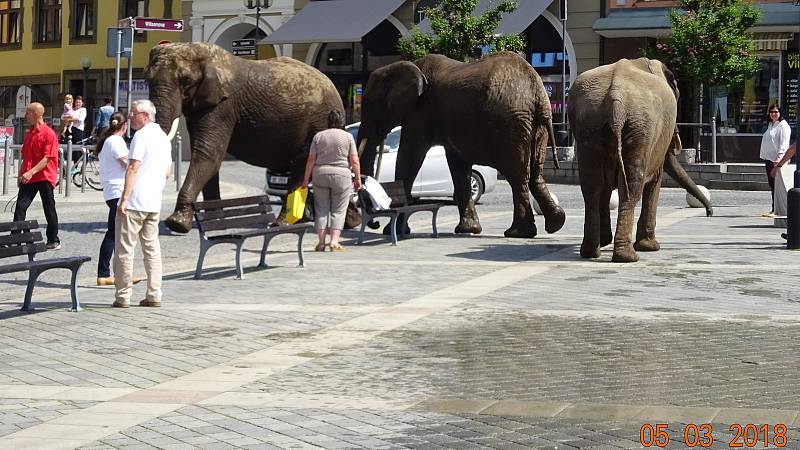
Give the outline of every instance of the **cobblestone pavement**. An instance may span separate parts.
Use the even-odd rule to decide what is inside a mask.
[[[345,232],[345,253],[314,253],[314,236],[307,236],[306,268],[296,268],[295,237],[283,236],[275,240],[269,269],[256,269],[258,241],[247,244],[245,280],[234,280],[232,249],[215,247],[207,257],[208,275],[201,280],[191,279],[198,249],[196,230],[183,237],[161,230],[166,276],[163,308],[112,309],[113,289],[93,286],[105,207],[97,193],[76,194],[68,201],[58,200],[64,247],[57,255],[87,254],[95,259],[81,271],[79,294],[85,310],[68,313],[67,272],[46,273],[33,295],[37,313],[19,313],[25,274],[2,275],[0,295],[0,448],[503,448],[639,448],[657,438],[669,448],[688,448],[696,441],[714,448],[781,446],[800,449],[800,342],[800,302],[796,289],[798,253],[784,250],[778,230],[760,216],[769,198],[763,193],[712,191],[716,216],[706,219],[702,210],[685,208],[683,190],[663,189],[657,231],[662,251],[640,254],[641,262],[624,265],[610,263],[610,249],[597,261],[584,261],[576,254],[582,237],[583,211],[578,187],[552,185],[569,217],[562,231],[527,241],[502,237],[511,220],[510,189],[503,181],[478,207],[484,231],[480,236],[454,236],[457,210],[446,206],[439,216],[440,239],[429,238],[429,216],[412,219],[413,238],[393,247],[374,231],[364,246],[355,247],[354,232]],[[255,194],[263,187],[263,170],[229,161],[222,174],[224,196]],[[168,192],[163,214],[169,214],[176,194]]]

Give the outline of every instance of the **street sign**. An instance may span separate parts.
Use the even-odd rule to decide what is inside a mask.
[[[133,39],[133,30],[128,27],[123,27],[119,28],[107,28],[107,44],[106,53],[107,57],[113,58],[116,57],[118,36],[118,30],[122,29],[122,38],[120,48],[122,52],[121,57],[126,57],[130,56]]]
[[[255,39],[241,39],[237,40],[232,40],[231,45],[233,49],[240,48],[251,48],[255,47]]]
[[[137,30],[164,31],[168,31],[179,32],[183,31],[183,21],[181,20],[156,18],[136,17],[129,19],[124,19],[120,20],[121,27],[124,20],[133,28]]]
[[[256,55],[256,49],[254,48],[233,48],[232,52],[234,56],[250,56],[255,57]]]

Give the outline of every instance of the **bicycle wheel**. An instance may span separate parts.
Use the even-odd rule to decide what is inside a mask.
[[[100,179],[100,175],[99,160],[95,157],[90,155],[85,170],[85,176],[87,185],[91,188],[98,191],[102,190],[102,185]]]

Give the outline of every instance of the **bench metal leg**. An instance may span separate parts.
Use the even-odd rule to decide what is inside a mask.
[[[82,308],[80,306],[77,293],[77,281],[78,271],[80,267],[76,267],[71,269],[71,283],[70,287],[71,301],[72,304],[70,310],[72,312],[76,312],[81,311]]]
[[[241,263],[241,259],[244,240],[236,242],[236,268],[237,274],[236,279],[244,279],[244,275],[243,268]]]
[[[304,267],[304,261],[303,242],[305,234],[305,230],[301,230],[303,231],[298,232],[298,243],[297,248],[299,260],[299,267],[303,268]]]
[[[361,245],[363,243],[364,235],[367,224],[371,219],[371,218],[362,207],[362,213],[361,211],[362,218],[362,222],[357,242],[357,245]]]
[[[260,256],[260,259],[258,267],[267,267],[268,265],[266,262],[267,251],[268,245],[272,238],[272,236],[268,235],[264,235],[264,239]]]
[[[208,250],[212,245],[207,241],[201,238],[200,245],[200,251],[199,255],[194,276],[194,279],[201,279],[202,268],[205,256]]]
[[[396,227],[397,229],[398,216],[400,216],[396,214],[391,216],[390,222],[390,226],[391,236],[392,245],[396,246],[398,244],[397,231]]]
[[[36,281],[38,277],[42,272],[35,269],[29,270],[29,277],[23,304],[21,311],[35,311],[31,304],[32,294]]]
[[[432,237],[436,238],[438,237],[437,222],[438,209],[436,209],[432,211],[432,228],[433,234],[432,232]]]

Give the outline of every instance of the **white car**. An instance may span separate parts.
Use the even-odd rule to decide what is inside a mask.
[[[411,193],[413,198],[432,198],[441,197],[452,198],[454,191],[454,187],[447,163],[444,148],[440,146],[433,146],[429,150],[421,168],[413,184]],[[378,181],[383,182],[394,181],[396,160],[400,141],[401,127],[397,126],[387,136],[384,142],[384,152],[381,164],[381,171]],[[470,183],[473,198],[476,203],[484,193],[494,191],[497,180],[497,170],[487,166],[473,165]],[[272,173],[268,169],[266,174],[267,182],[265,190],[269,195],[282,196],[286,194],[288,179],[288,174],[282,173]],[[357,138],[360,122],[346,126],[345,130]]]
[[[453,197],[454,187],[446,159],[444,147],[438,145],[430,148],[412,187],[412,197],[418,198],[427,197]],[[395,168],[401,133],[401,126],[392,129],[385,139],[384,144],[384,152],[378,181],[383,182],[395,181]],[[470,183],[473,198],[476,203],[484,193],[494,191],[497,180],[497,170],[487,166],[473,165]],[[345,129],[357,139],[360,122],[346,126]]]

